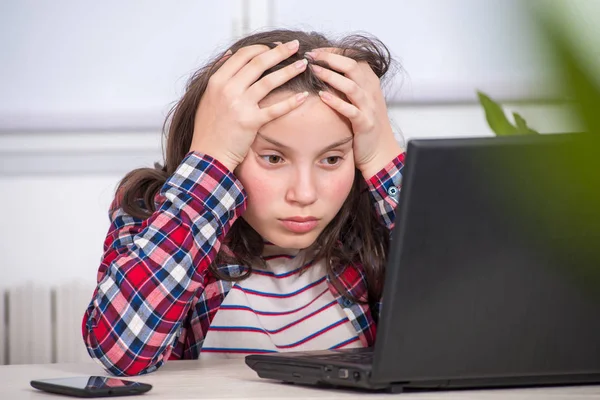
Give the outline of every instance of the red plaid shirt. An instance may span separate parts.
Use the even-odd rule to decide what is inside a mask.
[[[83,335],[89,354],[114,375],[136,375],[154,371],[168,359],[197,359],[212,319],[232,286],[231,282],[216,279],[208,268],[218,251],[222,240],[235,220],[242,214],[246,207],[246,195],[241,184],[229,170],[216,160],[206,155],[190,152],[156,197],[156,212],[143,221],[126,214],[119,206],[116,198],[110,209],[111,224],[104,245],[104,252],[97,278],[98,284],[83,319]],[[404,157],[403,152],[368,181],[370,191],[374,206],[388,228],[392,228],[401,182]],[[380,302],[373,307],[366,304],[352,302],[338,293],[328,277],[330,290],[347,313],[364,347],[373,345],[376,334],[376,320],[379,313]],[[358,267],[348,266],[341,271],[337,277],[350,294],[363,301],[367,300],[367,285],[365,275]],[[231,275],[243,273],[243,267],[235,265],[223,265],[218,269]]]

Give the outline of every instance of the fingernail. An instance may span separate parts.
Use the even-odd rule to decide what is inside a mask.
[[[311,64],[311,67],[315,73],[320,73],[323,69],[323,68],[317,65],[313,64]]]
[[[232,54],[232,50],[230,49],[228,50],[227,51],[224,55],[226,55],[224,56],[231,55]]]
[[[308,57],[312,59],[315,59],[317,55],[316,52],[312,51],[311,52],[307,52],[306,51],[305,56]]]
[[[298,48],[299,46],[299,42],[298,40],[294,40],[289,42],[285,45],[291,50],[294,50]]]
[[[294,64],[294,66],[298,69],[302,69],[308,64],[308,60],[306,59],[301,59],[303,60],[296,61]]]
[[[301,102],[305,100],[309,94],[308,91],[305,91],[305,92],[297,94],[296,97],[297,102]]]
[[[331,94],[325,91],[319,91],[319,96],[323,98],[325,100],[331,100]]]

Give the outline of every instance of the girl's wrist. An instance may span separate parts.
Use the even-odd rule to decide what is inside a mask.
[[[381,147],[379,151],[374,154],[376,155],[363,165],[357,167],[361,172],[365,180],[368,180],[378,173],[400,154],[404,151],[400,145],[394,139],[393,143]]]

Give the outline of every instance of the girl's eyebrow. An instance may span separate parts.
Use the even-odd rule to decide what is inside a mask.
[[[347,143],[353,139],[353,136],[348,136],[348,137],[333,143],[325,147],[321,152],[322,153],[326,152],[337,147]],[[257,135],[261,137],[264,140],[270,143],[275,146],[279,147],[285,150],[291,150],[290,147],[283,144],[271,138],[265,136],[258,132]]]

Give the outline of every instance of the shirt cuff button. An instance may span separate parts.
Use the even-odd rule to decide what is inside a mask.
[[[395,202],[398,202],[399,196],[399,189],[395,186],[390,186],[387,191],[388,195],[392,197]]]

